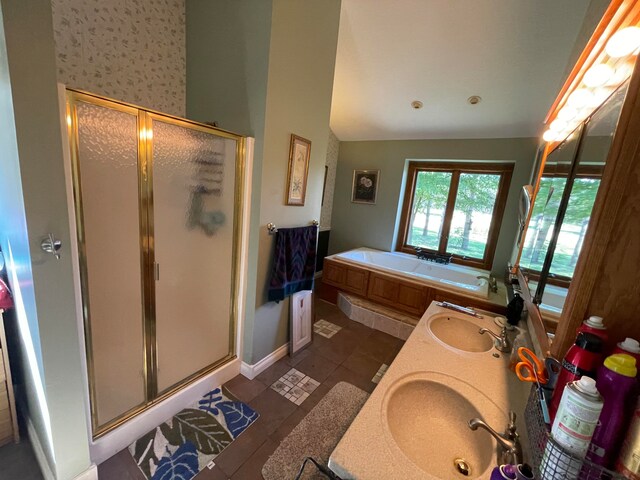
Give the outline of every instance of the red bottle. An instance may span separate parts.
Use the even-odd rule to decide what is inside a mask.
[[[574,345],[569,349],[562,362],[562,367],[551,399],[550,408],[550,417],[553,422],[566,384],[577,380],[585,375],[595,379],[597,369],[603,363],[603,354],[604,342],[601,337],[591,333],[584,332],[580,332],[577,337]]]
[[[598,316],[591,316],[586,320],[584,321],[578,329],[576,333],[577,334],[581,332],[591,333],[598,336],[602,338],[606,345],[608,338],[608,334],[603,322],[603,318]]]

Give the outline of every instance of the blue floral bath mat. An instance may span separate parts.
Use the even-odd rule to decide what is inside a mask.
[[[246,404],[235,399],[227,391],[217,387],[203,396],[198,402],[183,410],[167,421],[145,435],[128,447],[136,463],[148,480],[190,480],[196,475],[260,416]]]

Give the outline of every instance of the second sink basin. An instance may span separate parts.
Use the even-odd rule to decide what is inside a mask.
[[[439,340],[443,343],[456,349],[468,352],[486,352],[492,349],[494,344],[493,338],[486,334],[484,335],[479,334],[480,327],[471,321],[455,314],[442,314],[438,315],[434,315],[428,324],[429,331]]]
[[[472,417],[479,417],[500,429],[506,424],[506,415],[490,399],[470,385],[453,377],[435,372],[424,372],[399,379],[389,390],[383,402],[383,418],[390,436],[390,443],[399,449],[413,463],[423,471],[440,479],[477,478],[485,474],[496,461],[496,443],[486,432],[471,431],[467,423]]]

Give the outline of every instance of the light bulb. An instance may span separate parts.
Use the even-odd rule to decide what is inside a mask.
[[[557,134],[559,133],[552,130],[548,130],[544,132],[543,136],[543,140],[547,142],[552,142],[557,140],[559,135]]]
[[[633,65],[628,63],[624,63],[618,66],[617,66],[614,73],[610,79],[607,83],[607,85],[612,86],[617,86],[621,84],[630,77],[633,72]]]
[[[640,27],[627,27],[615,33],[609,40],[605,48],[606,53],[613,58],[617,58],[629,55],[640,47]]]
[[[603,85],[608,82],[613,75],[614,71],[611,67],[605,64],[598,64],[591,67],[585,74],[583,80],[584,84],[588,87],[597,87]]]
[[[599,107],[612,93],[614,91],[610,88],[600,88],[595,90],[591,102],[591,106],[595,108]]]
[[[556,118],[561,120],[568,121],[572,119],[577,115],[578,111],[574,108],[568,106],[564,106],[563,108],[558,111]]]
[[[593,111],[593,107],[585,107],[581,109],[580,110],[575,119],[578,123],[579,123],[586,119],[592,112]]]
[[[590,104],[593,96],[592,92],[587,89],[583,88],[579,88],[570,94],[566,102],[568,106],[578,109]]]
[[[555,119],[555,120],[551,122],[549,126],[549,130],[551,130],[555,132],[559,132],[563,131],[566,127],[567,126],[567,122],[563,120],[559,119]]]

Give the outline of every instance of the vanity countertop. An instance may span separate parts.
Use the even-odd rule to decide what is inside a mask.
[[[491,463],[480,467],[467,478],[489,478],[495,459],[496,442],[487,432],[479,430],[471,433],[467,423],[470,418],[458,418],[449,403],[446,398],[466,399],[485,421],[501,433],[507,424],[509,409],[518,413],[518,428],[523,446],[526,446],[525,424],[522,415],[531,386],[522,382],[508,368],[509,354],[500,354],[493,348],[484,352],[468,352],[451,348],[433,335],[428,328],[430,320],[446,316],[461,318],[475,324],[467,336],[473,340],[477,328],[486,327],[497,333],[500,329],[493,321],[495,314],[479,311],[485,318],[479,319],[442,308],[433,301],[373,393],[331,455],[329,467],[343,479],[361,479],[400,478],[405,479],[466,478],[454,470],[449,474],[437,469],[435,474],[427,473],[425,465],[443,464],[442,449],[439,445],[466,442],[460,438],[479,439],[483,445],[474,448],[486,449],[491,441]],[[436,388],[433,395],[421,393],[408,395],[415,404],[405,402],[398,413],[397,408],[391,415],[390,398],[404,388],[402,395],[407,398],[407,383],[416,379]],[[422,425],[426,426],[424,434],[419,430],[410,433],[415,439],[415,446],[398,427],[406,422],[408,429],[415,429]],[[429,460],[429,456],[437,453],[440,457]],[[446,466],[454,461],[446,458]],[[432,431],[432,422],[439,423]],[[404,450],[398,445],[404,441]]]

